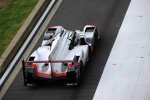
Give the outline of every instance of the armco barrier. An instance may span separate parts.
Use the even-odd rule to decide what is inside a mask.
[[[5,69],[7,69],[7,67],[10,63],[20,48],[30,33],[43,13],[51,0],[39,0],[39,1],[35,7],[26,20],[20,29],[17,33],[16,35],[7,48],[2,55],[0,59],[0,77],[1,77]]]

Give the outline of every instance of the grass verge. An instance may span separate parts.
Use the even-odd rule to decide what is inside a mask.
[[[24,22],[27,17],[32,10],[35,6],[37,4],[38,0],[0,0],[0,57],[4,51],[7,47],[13,38],[16,34],[19,29]]]

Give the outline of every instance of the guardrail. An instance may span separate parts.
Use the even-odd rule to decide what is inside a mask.
[[[26,32],[28,33],[28,35],[27,34],[24,35],[28,36],[28,37],[25,42],[23,40],[22,38],[24,38],[25,41],[25,36],[20,37],[20,39],[19,39],[20,41],[19,42],[22,42],[23,45],[22,45],[22,47],[20,48],[20,47],[18,47],[18,44],[15,45],[15,47],[17,47],[18,49],[15,48],[15,49],[12,49],[16,51],[16,53],[12,51],[8,56],[11,56],[10,58],[8,57],[6,58],[5,61],[3,62],[3,64],[1,64],[0,66],[9,66],[1,78],[0,80],[0,87],[2,87],[5,82],[8,76],[16,64],[18,60],[25,50],[30,42],[31,40],[34,36],[44,20],[46,17],[48,13],[50,11],[56,1],[56,0],[51,0],[49,1],[49,0],[44,0],[43,4],[39,10],[39,11],[37,11],[37,14],[36,13],[34,17],[35,19],[32,20],[29,25],[27,26],[27,28],[25,29],[24,34]],[[36,24],[35,27],[34,26],[33,23],[35,23]],[[39,21],[36,23],[36,19]],[[7,58],[9,58],[9,61],[6,61],[6,60],[8,60]],[[12,52],[13,52],[13,54],[14,56],[12,56]],[[32,25],[34,28],[31,28]],[[39,16],[39,18],[36,17]],[[41,1],[39,1],[40,3]],[[17,51],[19,52],[17,53]],[[48,7],[46,8],[46,7]],[[45,10],[45,9],[47,9]],[[43,12],[45,12],[43,13]],[[42,13],[40,14],[40,13]],[[43,15],[41,16],[41,15]],[[32,22],[34,22],[32,23]],[[15,56],[15,55],[17,55]],[[47,5],[47,6],[46,5]],[[46,7],[45,6],[46,6]],[[44,8],[45,8],[45,9]],[[31,30],[31,31],[30,30]],[[30,32],[29,31],[30,31]],[[29,36],[28,35],[29,35]],[[24,43],[24,44],[23,43]],[[19,48],[20,48],[20,49]],[[19,50],[19,51],[18,50]],[[7,65],[8,64],[8,65]],[[10,65],[9,65],[10,64]]]

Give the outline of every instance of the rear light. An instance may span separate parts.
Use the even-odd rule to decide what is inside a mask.
[[[67,67],[71,67],[75,65],[74,64],[73,62],[70,63],[69,64],[68,62]]]
[[[34,64],[33,62],[32,67],[33,68],[37,69],[37,64]]]

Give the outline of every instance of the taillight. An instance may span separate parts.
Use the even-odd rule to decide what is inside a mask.
[[[75,65],[74,64],[73,62],[70,63],[69,64],[68,62],[67,67],[71,67]]]
[[[37,64],[34,64],[33,62],[32,67],[36,69],[37,69]]]

